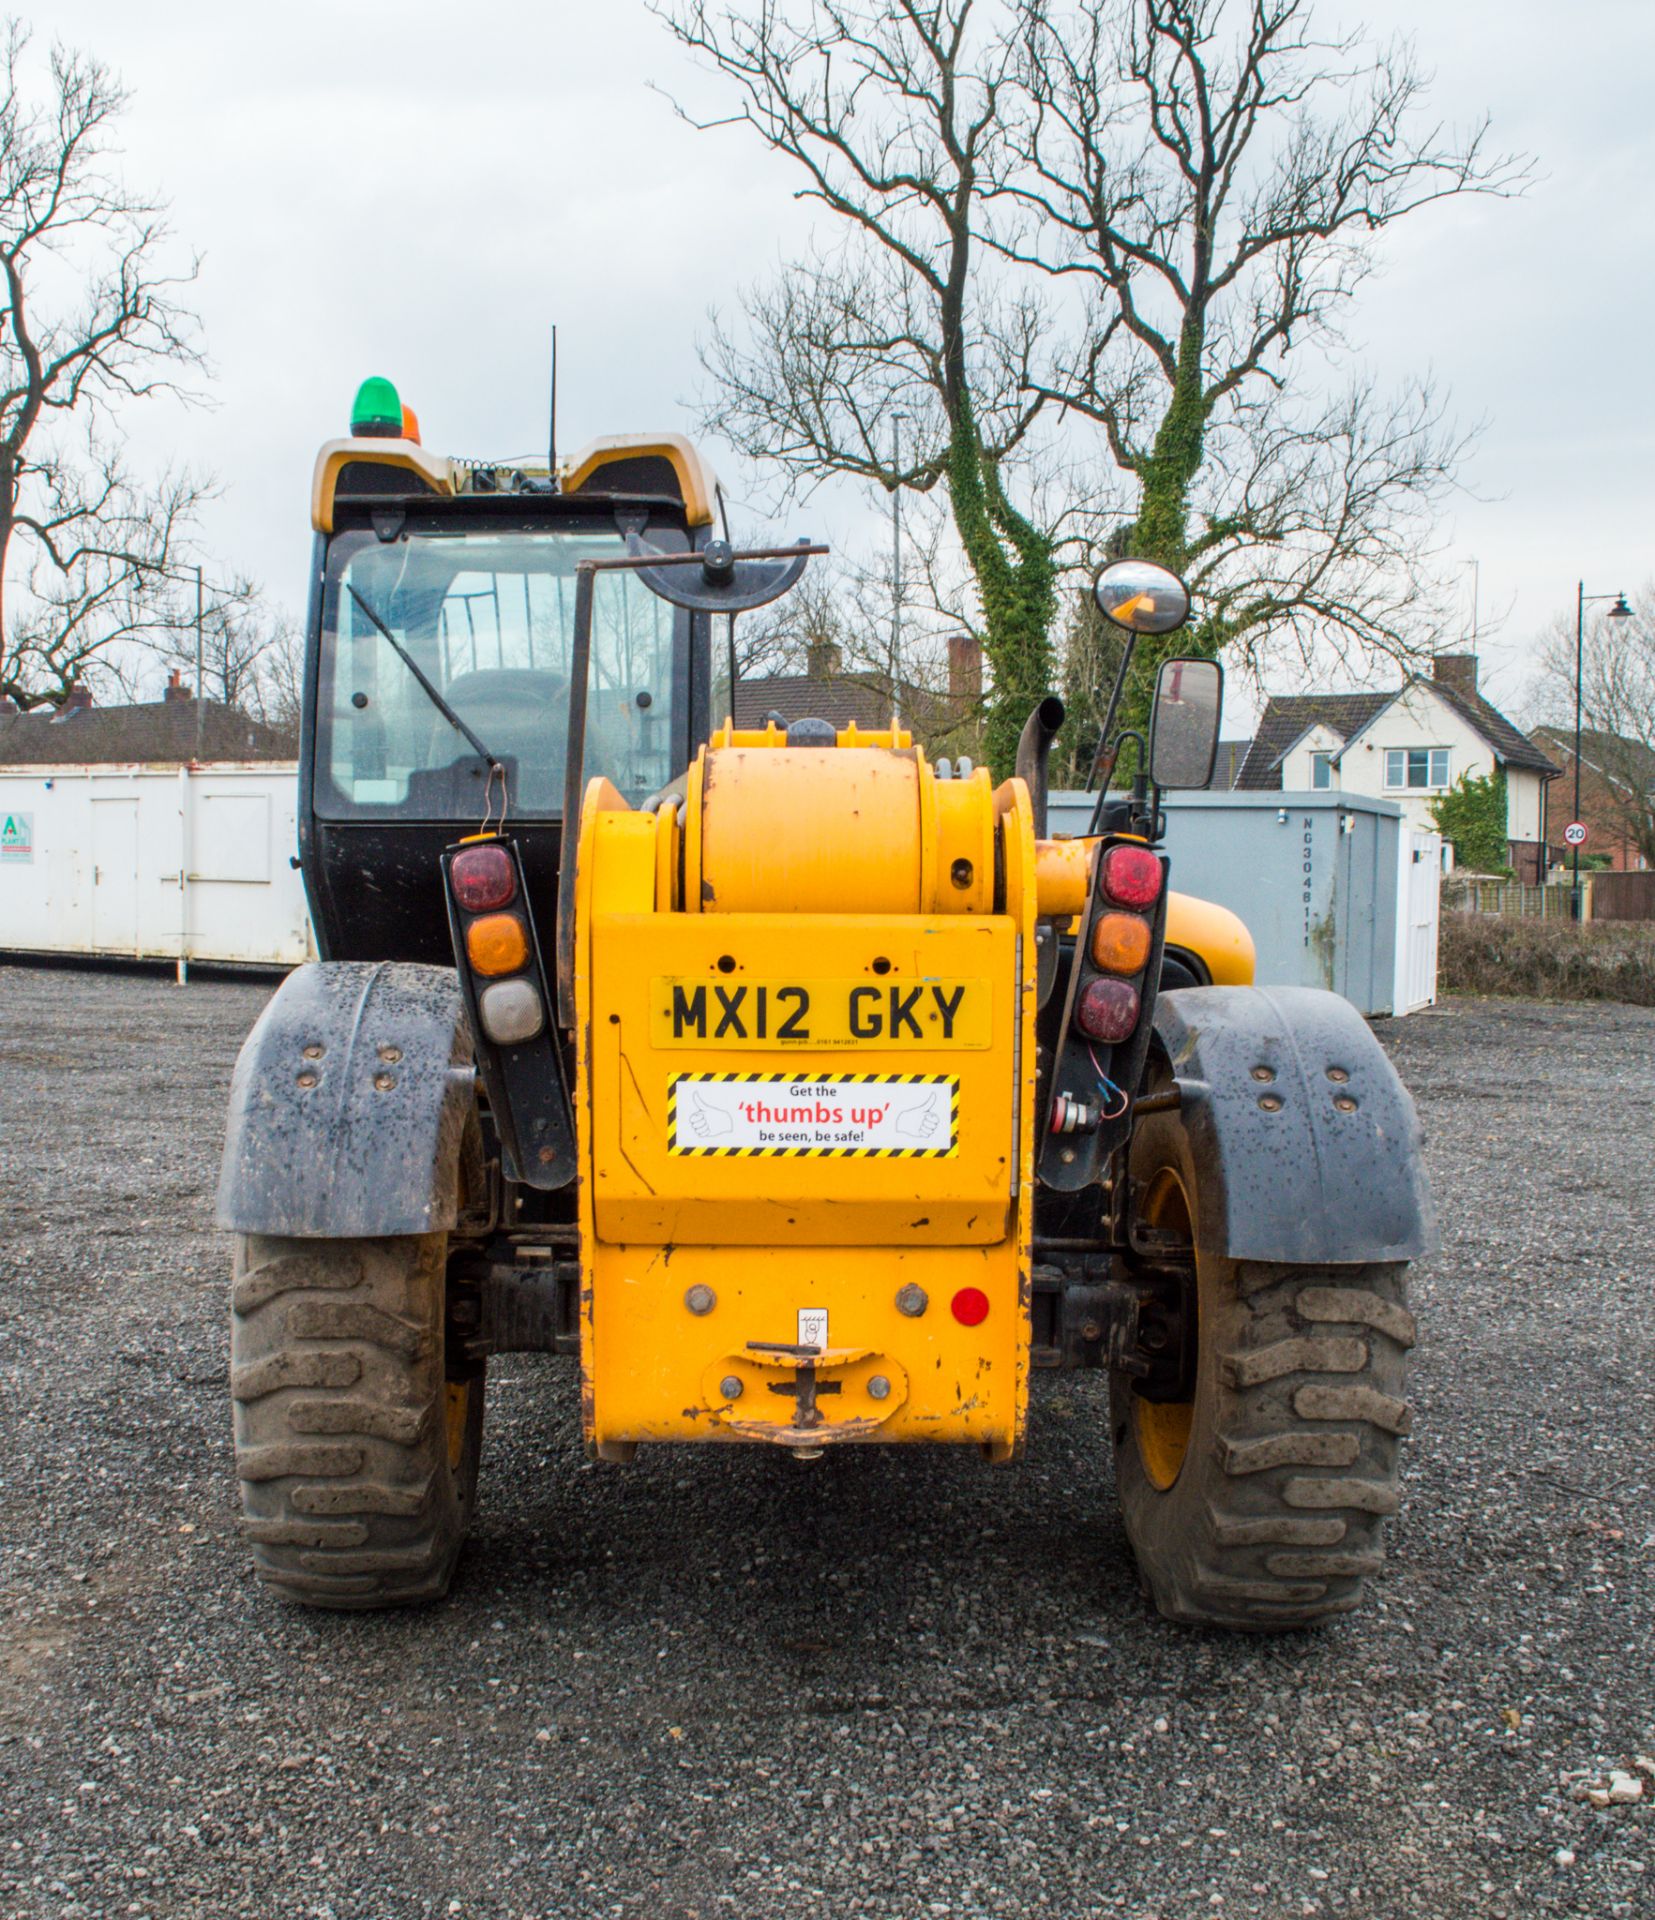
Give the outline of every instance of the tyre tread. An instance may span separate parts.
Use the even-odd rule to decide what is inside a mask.
[[[257,1573],[268,1585],[303,1605],[354,1609],[409,1604],[440,1597],[447,1589],[465,1530],[476,1450],[458,1474],[449,1469],[444,1401],[444,1235],[392,1240],[296,1241],[246,1236],[238,1244],[232,1292],[232,1393],[244,1531]]]
[[[1229,1269],[1212,1334],[1219,1351],[1209,1442],[1191,1449],[1180,1477],[1195,1475],[1199,1507],[1168,1509],[1164,1533],[1135,1546],[1153,1598],[1164,1615],[1187,1622],[1267,1632],[1306,1626],[1359,1605],[1365,1583],[1383,1566],[1383,1519],[1397,1510],[1398,1441],[1410,1430],[1410,1412],[1403,1395],[1406,1354],[1417,1332],[1403,1300],[1405,1267],[1388,1264],[1342,1269],[1274,1267],[1261,1274]]]

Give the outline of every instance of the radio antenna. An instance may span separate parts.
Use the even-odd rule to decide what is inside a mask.
[[[557,487],[557,328],[555,322],[551,329],[551,374],[548,463],[548,480],[554,491]]]

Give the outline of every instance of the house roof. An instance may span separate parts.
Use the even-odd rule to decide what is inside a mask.
[[[835,672],[830,674],[778,675],[757,676],[737,682],[736,720],[739,727],[762,727],[766,713],[778,712],[790,721],[806,717],[821,718],[840,728],[852,723],[864,730],[883,730],[891,725],[893,705],[899,706],[900,724],[930,746],[946,740],[975,714],[977,701],[910,684],[901,687],[899,701],[894,701],[891,687],[873,675]]]
[[[1554,777],[1562,771],[1539,747],[1478,693],[1464,691],[1437,679],[1415,675],[1400,688],[1380,693],[1322,694],[1270,697],[1252,747],[1235,785],[1240,789],[1280,790],[1282,760],[1313,726],[1323,725],[1347,743],[1361,733],[1410,686],[1421,686],[1443,701],[1485,741],[1499,763]]]
[[[1213,772],[1208,784],[1209,790],[1227,790],[1233,788],[1251,750],[1253,743],[1250,738],[1236,739],[1220,739],[1215,756]]]
[[[852,723],[863,729],[876,730],[890,726],[893,705],[889,692],[849,676],[767,675],[737,681],[734,718],[740,728],[762,728],[766,714],[775,710],[790,721],[807,717],[823,719],[840,728]]]
[[[1396,692],[1271,696],[1234,786],[1239,790],[1280,790],[1282,759],[1312,727],[1324,726],[1344,741],[1358,733],[1397,697]]]
[[[1546,777],[1558,777],[1562,771],[1543,751],[1479,693],[1468,693],[1441,683],[1422,679],[1419,683],[1427,686],[1463,717],[1494,751],[1497,759],[1504,764],[1534,771]]]
[[[189,764],[195,760],[197,739],[196,704],[192,698],[130,705],[33,710],[23,714],[0,715],[0,766],[51,764]],[[292,760],[298,748],[292,734],[253,719],[218,702],[207,701],[201,722],[202,762]]]
[[[1631,778],[1640,779],[1647,788],[1655,789],[1655,749],[1642,742],[1604,730],[1583,728],[1581,736],[1582,767],[1596,771],[1611,781],[1624,781]],[[1571,728],[1542,725],[1534,729],[1531,739],[1538,747],[1559,754],[1566,762],[1573,759],[1573,733]]]

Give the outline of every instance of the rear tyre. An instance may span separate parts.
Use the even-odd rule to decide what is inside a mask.
[[[359,1609],[414,1604],[444,1595],[470,1522],[480,1457],[485,1379],[483,1363],[469,1361],[447,1335],[446,1233],[382,1239],[296,1239],[241,1235],[235,1256],[231,1346],[235,1449],[246,1535],[257,1572],[267,1584],[308,1607]]]
[[[1241,1263],[1205,1256],[1196,1259],[1197,1348],[1192,1399],[1167,1406],[1142,1399],[1129,1375],[1111,1376],[1111,1413],[1118,1492],[1126,1530],[1148,1593],[1163,1614],[1176,1621],[1261,1631],[1301,1628],[1356,1607],[1382,1559],[1383,1518],[1398,1509],[1398,1443],[1410,1424],[1402,1388],[1415,1326],[1405,1307],[1404,1265],[1313,1267]],[[1147,1115],[1133,1140],[1132,1175],[1144,1223],[1193,1245],[1196,1196],[1192,1163],[1177,1114]]]

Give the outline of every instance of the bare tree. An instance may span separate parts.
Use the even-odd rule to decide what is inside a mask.
[[[256,583],[240,575],[223,583],[204,577],[201,604],[201,662],[204,697],[255,715],[261,697],[260,666],[278,634],[281,619],[267,608]],[[177,671],[193,689],[197,662],[196,627],[196,592],[187,575],[174,570],[158,585],[146,610],[154,624],[146,634],[146,655]]]
[[[959,0],[655,0],[655,9],[681,42],[735,90],[730,117],[799,169],[799,198],[823,207],[843,229],[837,246],[790,264],[774,281],[744,294],[742,325],[733,331],[717,321],[705,359],[717,387],[705,421],[749,455],[777,460],[804,489],[832,473],[924,493],[944,484],[955,530],[974,579],[995,686],[987,736],[994,765],[1007,771],[1024,714],[1049,686],[1056,577],[1053,534],[1014,504],[1007,477],[1045,403],[1030,383],[1030,357],[1043,325],[1036,303],[1001,283],[978,238],[983,195],[1000,184],[1014,51],[993,8]],[[895,416],[907,423],[893,444]]]
[[[0,274],[6,306],[0,316],[0,692],[26,707],[60,698],[99,651],[122,638],[139,637],[151,623],[150,592],[177,555],[204,489],[187,476],[173,475],[146,489],[126,470],[113,429],[113,413],[123,402],[176,389],[179,371],[200,364],[193,318],[178,299],[195,266],[171,273],[160,263],[170,237],[159,207],[129,192],[111,170],[110,134],[127,98],[106,68],[90,56],[53,46],[41,98],[29,95],[28,30],[13,19],[0,38]]]
[[[1592,620],[1583,630],[1581,655],[1582,778],[1583,806],[1595,823],[1606,819],[1650,867],[1655,869],[1655,582],[1631,598],[1635,617],[1629,621]],[[1544,727],[1543,745],[1565,767],[1566,779],[1558,783],[1565,805],[1572,790],[1576,648],[1575,621],[1561,619],[1540,641],[1540,673],[1529,703]]]
[[[1027,704],[1048,686],[1066,514],[1032,500],[1031,471],[1055,459],[1053,421],[1091,421],[1130,497],[1129,524],[1106,543],[1188,574],[1202,614],[1193,644],[1256,669],[1269,653],[1417,656],[1436,599],[1433,524],[1466,445],[1428,381],[1392,394],[1338,374],[1341,327],[1391,225],[1447,197],[1520,190],[1524,166],[1491,150],[1485,124],[1457,137],[1424,118],[1426,80],[1406,45],[1317,38],[1310,0],[656,0],[675,35],[735,89],[734,121],[795,164],[801,198],[834,216],[840,240],[745,294],[738,328],[717,324],[704,360],[717,385],[706,422],[751,455],[778,459],[801,488],[831,473],[921,492],[943,487],[976,592],[995,691],[988,722],[991,757],[1004,770]],[[1125,713],[1140,719],[1160,652],[1142,648]],[[1072,508],[1095,507],[1097,460],[1074,470]],[[892,454],[889,427],[896,412],[910,416],[903,451]]]
[[[258,656],[254,684],[255,690],[248,707],[259,719],[292,735],[296,742],[301,722],[305,650],[303,629],[280,610],[265,613],[269,640]]]
[[[1374,265],[1376,236],[1432,203],[1470,192],[1506,194],[1522,186],[1522,163],[1490,152],[1486,122],[1458,138],[1422,117],[1426,80],[1406,43],[1316,37],[1310,0],[1126,0],[1080,5],[1020,0],[1020,79],[1030,111],[1008,133],[1018,155],[998,199],[1024,216],[990,235],[1020,265],[1085,292],[1088,317],[1037,389],[1041,396],[1101,426],[1115,464],[1135,483],[1138,506],[1123,549],[1189,575],[1203,614],[1195,644],[1253,665],[1271,640],[1410,656],[1420,646],[1415,614],[1435,594],[1430,569],[1432,516],[1465,447],[1427,381],[1389,397],[1364,381],[1327,394],[1342,319]],[[1160,648],[1141,649],[1128,711],[1141,714]]]

